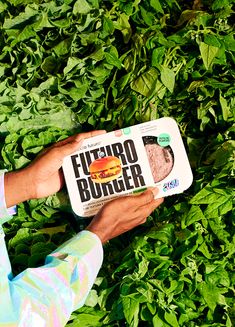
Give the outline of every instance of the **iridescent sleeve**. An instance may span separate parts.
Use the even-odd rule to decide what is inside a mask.
[[[0,170],[0,224],[2,224],[7,221],[11,219],[12,217],[16,212],[16,206],[10,207],[11,208],[6,208],[5,198],[4,189],[4,175],[6,171],[7,170]]]
[[[29,268],[13,278],[12,274],[7,251],[5,243],[3,230],[0,225],[0,327],[11,327],[15,326],[28,327],[56,327],[65,326],[70,317],[71,313],[83,305],[101,266],[103,258],[103,251],[100,239],[94,234],[88,231],[82,231],[46,257],[45,265],[38,268]],[[1,202],[0,206],[4,206]]]
[[[44,266],[37,268],[29,268],[13,278],[0,265],[0,326],[19,326],[30,327],[53,326],[57,327],[64,326],[69,319],[72,312],[83,305],[96,277],[102,263],[103,252],[101,243],[96,235],[88,231],[82,231],[77,235],[46,258],[46,262]]]

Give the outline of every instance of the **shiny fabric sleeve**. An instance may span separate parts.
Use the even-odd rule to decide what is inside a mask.
[[[7,221],[11,219],[12,217],[16,212],[16,206],[10,207],[11,208],[6,208],[5,198],[4,189],[4,175],[6,171],[7,170],[0,170],[0,224],[2,224]]]
[[[17,326],[26,327],[56,327],[65,326],[72,312],[83,305],[88,294],[92,286],[102,263],[103,255],[102,245],[98,237],[94,234],[88,231],[82,231],[47,257],[44,266],[37,268],[28,268],[13,279],[0,263],[0,326],[9,327]],[[1,243],[1,255],[7,255],[4,242],[2,237]]]
[[[4,233],[0,224],[0,327],[58,327],[65,326],[72,312],[83,305],[101,266],[103,258],[103,249],[100,239],[94,234],[88,231],[82,231],[46,257],[45,265],[38,268],[29,268],[13,278],[4,238]],[[8,220],[10,216],[5,206],[5,201],[3,198],[4,202],[0,202],[1,211],[0,222]]]

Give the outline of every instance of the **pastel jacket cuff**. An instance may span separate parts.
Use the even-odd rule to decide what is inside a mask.
[[[0,224],[2,224],[12,218],[12,215],[16,214],[16,206],[11,207],[9,208],[6,207],[5,195],[4,182],[4,177],[6,170],[0,170]]]
[[[87,231],[82,231],[61,246],[55,251],[48,255],[46,259],[45,265],[37,268],[29,268],[13,278],[11,272],[5,269],[10,265],[0,263],[0,273],[1,277],[0,288],[0,326],[4,327],[8,326],[41,327],[52,326],[61,327],[65,326],[70,317],[71,313],[83,305],[95,280],[102,263],[103,257],[103,251],[102,244],[97,235]],[[7,253],[3,237],[0,237],[0,254],[7,259]]]

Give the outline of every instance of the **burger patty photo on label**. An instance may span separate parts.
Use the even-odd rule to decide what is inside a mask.
[[[91,176],[91,180],[96,183],[106,183],[118,178],[118,177],[122,175],[122,170],[121,163],[120,159],[114,156],[108,156],[97,159],[91,163],[89,167],[89,171]]]
[[[163,147],[158,144],[157,143],[157,138],[153,136],[144,136],[143,140],[145,147],[151,170],[154,180],[155,183],[159,182],[168,176],[172,169],[174,164],[174,157],[173,152],[170,146]]]

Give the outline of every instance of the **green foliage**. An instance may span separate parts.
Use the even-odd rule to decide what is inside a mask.
[[[0,165],[10,170],[24,167],[46,146],[76,132],[100,128],[110,130],[165,116],[172,116],[178,121],[194,174],[194,184],[184,194],[165,199],[165,203],[148,220],[146,224],[112,241],[105,246],[105,261],[85,306],[72,315],[68,326],[141,326],[172,327],[221,326],[232,327],[235,320],[234,260],[235,238],[234,202],[235,116],[234,58],[235,45],[232,15],[234,0],[195,1],[167,0],[105,0],[68,0],[64,1],[2,0],[0,4],[0,118],[1,156]],[[46,255],[85,225],[87,221],[75,222],[69,204],[66,192],[62,191],[48,198],[19,205],[17,215],[8,223],[4,225],[14,272],[42,263]]]

